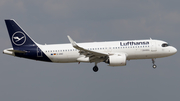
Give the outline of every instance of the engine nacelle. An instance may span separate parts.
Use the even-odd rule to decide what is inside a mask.
[[[104,62],[107,63],[108,63],[110,67],[111,66],[125,66],[126,64],[126,55],[124,54],[114,54],[116,55],[109,56],[109,58]]]

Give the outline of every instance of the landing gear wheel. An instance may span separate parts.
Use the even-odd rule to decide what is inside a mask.
[[[152,66],[155,70],[157,66],[155,65]]]
[[[94,66],[93,69],[94,72],[97,72],[98,71],[98,67],[96,66]]]
[[[158,66],[155,65],[155,61],[156,60],[152,59],[153,66],[152,66],[154,69]]]

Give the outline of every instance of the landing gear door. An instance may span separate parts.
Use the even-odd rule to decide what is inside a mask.
[[[42,52],[40,48],[38,46],[37,48],[37,57],[42,57]]]
[[[151,42],[151,52],[156,52],[157,51],[156,42]]]

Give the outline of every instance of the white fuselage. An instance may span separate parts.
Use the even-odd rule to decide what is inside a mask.
[[[130,40],[128,41],[116,41],[104,42],[78,43],[78,45],[86,49],[93,51],[111,54],[119,53],[123,53],[126,54],[127,60],[136,59],[149,59],[165,57],[175,54],[177,50],[172,46],[162,47],[162,43],[168,43],[163,41],[157,40]],[[62,63],[77,62],[90,62],[88,57],[84,57],[86,56],[80,54],[79,52],[80,51],[76,49],[70,44],[63,44],[45,45],[39,45],[38,43],[39,48],[49,57],[52,62]],[[144,42],[144,44],[142,43],[139,42]],[[149,42],[147,45],[146,42]]]

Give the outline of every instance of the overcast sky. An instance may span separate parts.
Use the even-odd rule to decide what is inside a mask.
[[[157,39],[166,41],[171,45],[175,47],[179,50],[180,36],[180,0],[0,0],[0,50],[3,51],[4,49],[12,47],[10,41],[4,21],[4,19],[15,19],[28,34],[39,44],[70,43],[66,35],[70,35],[76,42],[109,41],[137,39]],[[127,62],[127,66],[117,67],[110,67],[103,63],[98,63],[99,70],[96,74],[91,70],[95,63],[72,63],[68,64],[39,62],[10,56],[0,53],[0,100],[3,101],[178,101],[180,98],[180,56],[179,52],[172,56],[164,58],[156,59],[157,69],[152,69],[152,60],[132,60]]]

